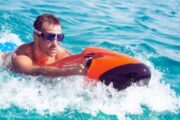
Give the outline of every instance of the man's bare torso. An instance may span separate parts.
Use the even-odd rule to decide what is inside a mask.
[[[36,50],[35,45],[34,47],[34,42],[31,43],[22,45],[15,51],[14,55],[24,55],[30,58],[31,59],[33,64],[36,65],[42,66],[43,65],[48,65],[58,61],[59,60],[60,60],[69,56],[71,54],[68,51],[61,47],[59,47],[59,48],[56,55],[53,57],[51,57],[47,56],[40,52]]]

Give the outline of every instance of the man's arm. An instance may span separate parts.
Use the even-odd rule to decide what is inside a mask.
[[[84,75],[85,73],[83,69],[84,69],[84,66],[83,65],[79,65],[69,68],[59,68],[47,66],[43,67],[33,65],[33,62],[32,61],[28,56],[24,55],[16,55],[16,53],[14,53],[12,57],[12,70],[19,73],[22,73],[30,75],[41,75],[54,77],[59,76],[76,75]]]

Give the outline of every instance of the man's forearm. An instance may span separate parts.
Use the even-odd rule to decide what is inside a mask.
[[[62,68],[48,67],[35,67],[34,69],[33,67],[32,74],[35,75],[41,75],[53,77],[61,76],[76,75],[83,75],[82,71],[78,70],[75,68]]]

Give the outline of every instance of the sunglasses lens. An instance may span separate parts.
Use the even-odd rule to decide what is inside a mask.
[[[45,39],[50,41],[54,40],[56,35],[54,34],[46,34],[45,37]]]
[[[57,37],[58,41],[63,41],[64,37],[64,34],[58,34]]]
[[[61,41],[63,41],[64,37],[64,34],[57,34],[45,33],[44,35],[43,33],[43,38],[48,41],[52,41],[56,39],[56,40]]]

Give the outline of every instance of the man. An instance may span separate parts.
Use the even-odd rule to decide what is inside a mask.
[[[53,76],[51,77],[57,76],[78,75],[83,75],[85,69],[84,65],[77,65],[73,67],[69,68],[59,68],[48,66],[49,65],[71,55],[70,53],[59,45],[60,41],[62,41],[64,37],[64,35],[62,32],[61,25],[59,21],[54,15],[50,14],[44,14],[37,17],[34,23],[34,31],[33,35],[34,41],[30,43],[21,45],[22,46],[18,47],[16,51],[12,54],[11,61],[12,62],[11,69],[16,72],[31,75],[36,75]]]

